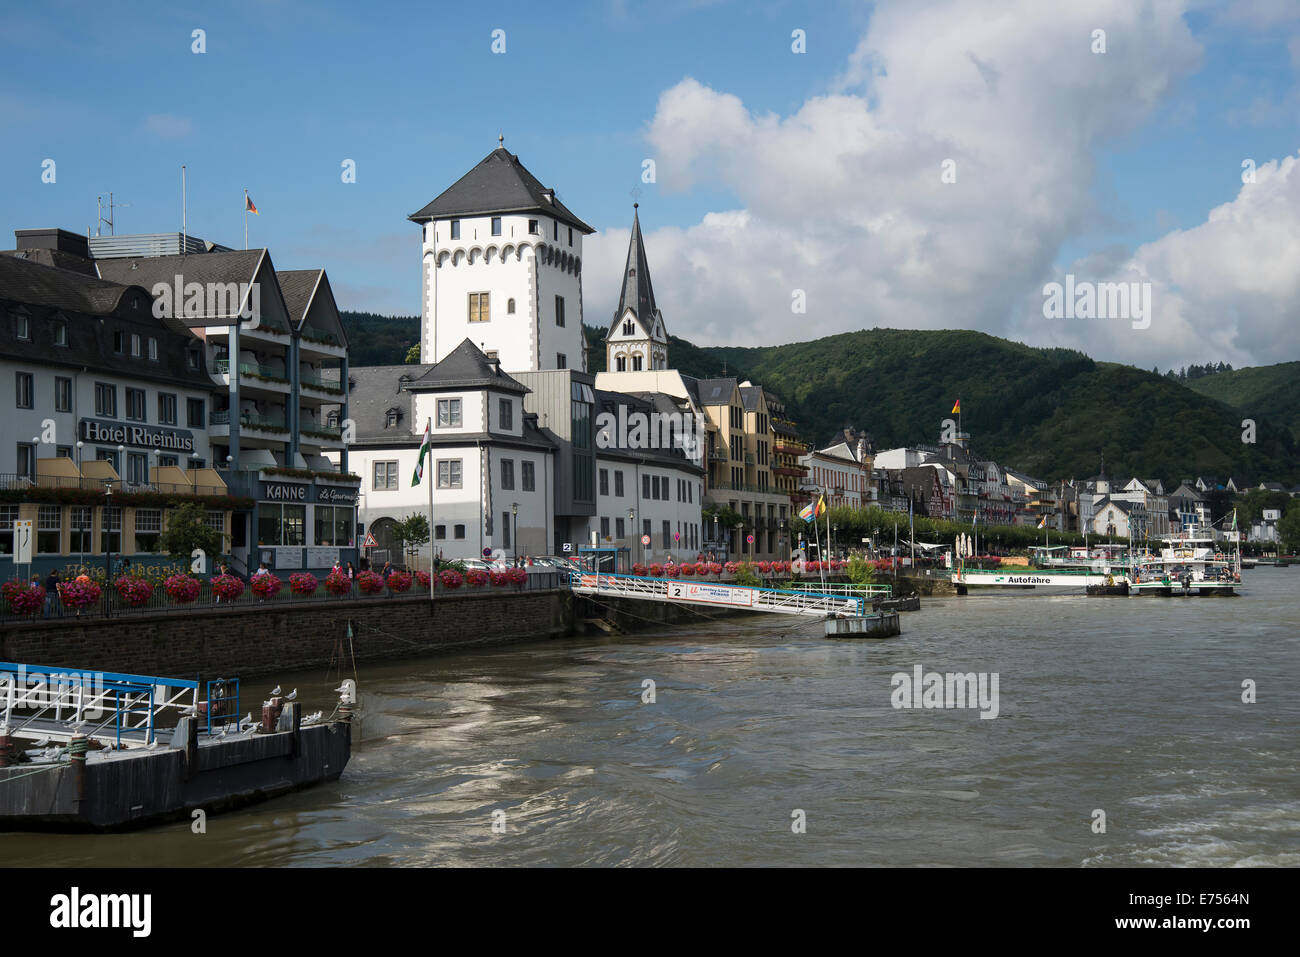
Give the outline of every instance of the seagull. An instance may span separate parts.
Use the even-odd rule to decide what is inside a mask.
[[[250,711],[246,717],[239,722],[239,730],[243,731],[253,724],[252,712]]]
[[[277,685],[271,692],[271,698],[279,695],[282,693],[281,686]]]
[[[45,748],[51,740],[49,736],[48,736],[37,739],[30,745],[34,749]]]
[[[161,744],[160,739],[156,738],[145,745],[145,750],[152,750],[156,748]]]
[[[297,689],[295,688],[286,696],[286,700],[291,701],[295,700],[297,696]]]
[[[303,725],[317,722],[321,720],[323,716],[323,711],[317,711],[301,720]]]
[[[336,692],[343,692],[349,690],[348,684],[344,682],[344,684],[333,690]]]

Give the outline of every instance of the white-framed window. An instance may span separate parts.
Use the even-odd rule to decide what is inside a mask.
[[[147,417],[145,404],[146,394],[144,390],[130,388],[126,388],[125,392],[126,406],[126,418],[130,420],[145,421]]]
[[[117,414],[116,397],[116,387],[111,384],[96,382],[94,386],[95,400],[95,410],[97,415],[115,418]]]
[[[438,399],[438,417],[437,424],[439,428],[458,428],[462,426],[461,399],[455,398],[451,399]]]
[[[30,409],[34,407],[34,374],[26,372],[16,372],[16,408]]]
[[[26,316],[20,315],[16,317],[16,337],[21,340],[31,341],[31,329],[30,318]]]
[[[58,346],[68,346],[67,327],[66,321],[60,320],[54,324],[54,343]]]
[[[148,359],[152,361],[158,361],[159,357],[158,340],[154,337],[150,337],[147,342],[148,350]]]
[[[373,490],[378,491],[392,491],[398,489],[397,460],[374,462],[373,477]]]
[[[137,334],[132,334],[130,338],[131,354],[134,357],[141,357],[141,337]]]
[[[441,460],[437,461],[438,477],[438,488],[462,488],[463,474],[462,460],[456,459],[454,460]],[[457,537],[464,537],[458,533]]]
[[[165,393],[158,393],[158,415],[159,423],[163,425],[177,425],[177,398],[175,394]]]
[[[72,412],[72,397],[73,379],[65,377],[58,376],[54,377],[54,399],[56,412]]]
[[[161,509],[153,508],[137,508],[135,512],[135,526],[136,552],[156,552],[161,531]]]
[[[62,525],[62,507],[58,505],[39,505],[38,510],[37,535],[36,549],[38,553],[47,554],[57,554],[61,552],[60,544]]]

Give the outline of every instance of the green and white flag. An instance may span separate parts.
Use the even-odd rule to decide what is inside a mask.
[[[417,461],[413,475],[412,484],[414,486],[420,484],[424,471],[425,459],[429,454],[431,446],[431,418],[426,422],[426,430],[422,444],[418,456]]]

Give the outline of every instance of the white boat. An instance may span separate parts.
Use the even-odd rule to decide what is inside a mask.
[[[1130,590],[1134,594],[1178,595],[1233,595],[1241,583],[1241,562],[1239,553],[1223,551],[1212,537],[1188,534],[1183,536],[1166,538],[1158,556],[1144,556],[1135,559]]]

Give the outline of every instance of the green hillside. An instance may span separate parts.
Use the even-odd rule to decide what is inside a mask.
[[[420,317],[388,317],[371,313],[340,311],[340,317],[348,342],[349,363],[353,366],[386,365],[403,364],[408,349],[419,342],[420,330]]]
[[[1289,362],[1270,366],[1245,368],[1187,380],[1184,384],[1199,393],[1229,405],[1244,417],[1259,419],[1265,418],[1287,427],[1296,439],[1300,441],[1300,408],[1295,399],[1296,388],[1300,383],[1300,362]]]
[[[1293,482],[1300,473],[1295,439],[1286,428],[1261,415],[1255,445],[1241,443],[1240,414],[1219,402],[1199,395],[1178,382],[1128,366],[1095,361],[1076,351],[1033,348],[975,332],[875,329],[776,347],[706,349],[782,397],[807,438],[819,443],[847,424],[871,431],[878,449],[936,440],[955,399],[962,399],[962,424],[977,452],[1045,479],[1096,475],[1104,453],[1108,474],[1158,477],[1170,483],[1195,474],[1238,474]]]

